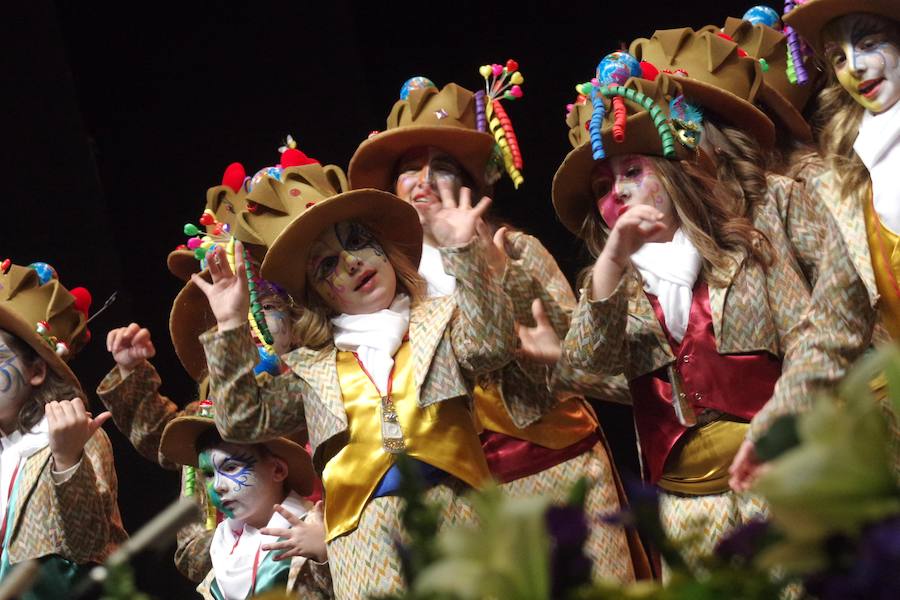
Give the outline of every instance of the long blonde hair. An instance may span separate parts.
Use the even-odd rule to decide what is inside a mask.
[[[728,191],[714,179],[702,171],[698,165],[687,161],[676,162],[659,157],[647,157],[654,164],[658,175],[671,200],[681,226],[702,257],[704,277],[712,285],[722,285],[726,282],[716,280],[714,270],[727,270],[730,259],[723,251],[738,251],[765,267],[772,263],[771,248],[765,235],[755,227],[745,215],[735,211],[734,204],[728,197]],[[599,256],[608,236],[608,228],[596,208],[589,212],[583,224],[581,235],[594,258]],[[589,267],[581,276],[581,281],[590,271]]]
[[[713,150],[718,180],[727,191],[733,202],[732,206],[738,213],[750,217],[755,209],[764,205],[768,191],[766,172],[770,165],[771,156],[764,152],[755,138],[740,129],[715,120],[714,116],[706,115],[704,119],[704,136]]]
[[[333,311],[311,285],[306,284],[302,303],[292,305],[291,310],[294,321],[293,330],[293,340],[297,345],[316,349],[322,348],[332,341],[333,335],[330,319],[333,315]],[[408,293],[412,305],[425,298],[426,283],[407,255],[388,239],[375,226],[364,224],[379,242],[394,270],[397,278],[397,293]]]

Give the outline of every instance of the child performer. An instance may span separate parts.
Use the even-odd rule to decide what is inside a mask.
[[[205,477],[208,497],[227,518],[218,524],[208,547],[212,568],[198,588],[204,598],[219,600],[241,600],[271,591],[284,590],[303,598],[328,597],[322,589],[298,589],[294,583],[302,580],[292,577],[309,561],[312,570],[325,568],[324,530],[320,511],[311,511],[312,504],[302,497],[312,492],[314,474],[309,456],[301,446],[284,438],[277,438],[261,444],[236,444],[223,441],[216,430],[212,416],[215,406],[208,400],[201,403],[199,414],[178,416],[165,427],[159,452],[172,462],[200,469]],[[291,535],[291,526],[300,523],[300,518],[313,522],[319,530],[319,542],[309,556],[296,558],[292,561],[276,560],[275,550],[292,547],[289,542],[280,542],[279,537]]]
[[[402,590],[400,563],[395,544],[403,532],[399,518],[402,502],[396,495],[400,477],[394,458],[400,452],[413,458],[430,486],[426,498],[443,504],[444,524],[471,520],[471,512],[460,496],[465,486],[478,487],[491,480],[468,407],[466,379],[497,368],[510,360],[516,342],[509,302],[488,274],[481,248],[473,241],[476,223],[491,201],[485,198],[473,207],[468,189],[446,199],[432,229],[446,266],[459,282],[455,295],[430,300],[423,298],[424,284],[416,272],[423,236],[415,210],[394,195],[374,190],[357,190],[314,203],[285,229],[266,255],[261,274],[284,288],[304,309],[294,328],[304,346],[282,357],[291,372],[261,383],[252,376],[256,353],[248,339],[246,319],[248,297],[241,263],[234,275],[218,249],[209,261],[213,284],[195,277],[194,282],[207,293],[220,330],[202,337],[209,365],[212,395],[217,398],[216,424],[225,439],[253,443],[306,425],[313,452],[313,462],[324,483],[328,558],[337,598],[360,598]]]
[[[23,598],[63,598],[86,564],[103,562],[126,537],[117,505],[117,482],[111,446],[101,426],[111,416],[106,412],[94,417],[85,409],[80,383],[63,360],[68,359],[90,339],[86,325],[91,296],[82,288],[70,291],[60,284],[55,271],[44,262],[21,267],[6,260],[0,268],[0,461],[0,501],[2,553],[0,560],[0,579],[5,578],[16,564],[33,558],[41,561],[41,578]]]
[[[573,105],[567,121],[574,150],[567,156],[554,178],[553,197],[556,212],[569,230],[583,238],[596,257],[556,367],[560,382],[578,373],[626,374],[632,391],[637,429],[650,480],[661,488],[662,522],[672,538],[687,542],[689,560],[710,553],[721,535],[765,510],[759,499],[745,493],[744,473],[729,473],[729,468],[774,418],[806,400],[815,388],[841,373],[819,339],[832,334],[818,326],[819,316],[806,310],[810,299],[794,264],[778,218],[770,212],[759,212],[755,224],[734,208],[725,190],[704,171],[698,150],[702,115],[686,102],[676,78],[660,74],[655,81],[632,78],[623,87],[582,89],[591,96]],[[610,97],[623,97],[623,115]]]
[[[579,478],[588,477],[590,485],[585,507],[590,519],[591,533],[584,549],[592,561],[594,577],[624,581],[634,580],[636,566],[642,576],[649,573],[639,539],[627,539],[624,529],[603,522],[602,516],[620,511],[623,501],[618,494],[618,479],[596,417],[584,398],[549,392],[547,370],[526,359],[511,362],[474,389],[475,415],[484,429],[480,437],[491,472],[506,493],[516,496],[544,495],[562,504]],[[440,90],[427,78],[415,77],[406,82],[387,120],[387,130],[372,136],[361,144],[351,160],[349,172],[352,187],[375,187],[393,192],[415,208],[424,231],[423,257],[419,269],[433,296],[453,294],[457,281],[446,273],[432,231],[432,217],[442,209],[444,197],[456,197],[465,186],[491,196],[491,183],[501,176],[494,159],[501,151],[488,129],[485,105],[497,106],[504,95],[503,86],[488,86],[487,92],[475,94],[453,83]],[[514,307],[516,321],[526,325],[533,324],[532,302],[539,297],[559,335],[564,335],[576,302],[570,286],[551,255],[536,238],[519,232],[493,231],[486,224],[480,230],[494,273]],[[511,84],[522,77],[512,59],[495,80]],[[510,127],[503,145],[509,146],[516,139]],[[509,176],[522,177],[513,164]],[[623,385],[616,396],[628,396]],[[612,385],[599,392],[607,397]]]

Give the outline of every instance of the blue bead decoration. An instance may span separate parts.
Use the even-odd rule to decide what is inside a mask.
[[[421,76],[414,76],[406,81],[402,86],[400,92],[400,100],[406,100],[410,92],[415,90],[427,88],[436,88],[437,86],[428,78]]]
[[[57,273],[53,267],[44,262],[34,262],[29,265],[29,268],[31,268],[37,272],[41,285],[45,285],[50,281],[58,278]]]
[[[598,65],[596,71],[596,77],[599,81],[600,85],[608,85],[613,84],[624,85],[627,80],[632,77],[640,77],[642,73],[640,63],[633,55],[625,52],[613,52],[602,59]]]
[[[780,16],[777,11],[770,7],[765,5],[759,5],[751,8],[743,15],[743,19],[750,22],[755,25],[764,25],[773,28],[778,28],[780,21]]]

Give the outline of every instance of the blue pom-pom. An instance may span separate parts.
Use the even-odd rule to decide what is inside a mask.
[[[436,88],[436,85],[428,78],[421,76],[414,76],[406,81],[401,87],[400,92],[400,100],[406,100],[410,92],[415,90],[427,88]]]
[[[773,28],[778,28],[780,21],[780,16],[777,11],[770,7],[765,5],[759,5],[751,8],[743,15],[743,20],[749,21],[754,25],[764,25]]]
[[[276,355],[268,353],[263,347],[257,347],[259,356],[259,362],[254,369],[254,373],[258,375],[264,372],[273,375],[279,375],[281,372],[281,361]]]
[[[613,84],[624,85],[627,80],[632,77],[641,77],[642,73],[640,63],[633,55],[625,52],[614,52],[603,58],[598,65],[596,71],[596,77],[599,81],[601,85],[608,85]]]
[[[45,285],[50,281],[58,278],[57,273],[53,267],[44,262],[34,262],[29,265],[29,268],[31,268],[37,272],[41,285]]]

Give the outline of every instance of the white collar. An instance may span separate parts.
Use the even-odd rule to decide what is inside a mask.
[[[880,114],[865,113],[853,148],[869,171],[872,182],[874,207],[883,224],[895,232],[900,232],[900,180],[897,176],[897,172],[900,168],[900,101],[891,108]]]
[[[22,463],[35,453],[49,445],[49,427],[46,415],[28,432],[23,434],[17,430],[8,435],[0,433],[0,469],[0,515],[5,515],[8,503],[8,492],[11,488],[13,474]]]
[[[278,538],[274,536],[261,534],[259,530],[240,521],[225,518],[216,528],[210,547],[210,551],[216,583],[226,600],[244,600],[249,595],[253,576],[254,563],[258,566],[265,560],[269,552],[261,550],[262,545],[274,543]],[[311,504],[292,491],[280,504],[298,517],[304,518]],[[273,512],[272,516],[266,526],[272,528],[290,528],[290,523],[277,512]]]
[[[339,350],[355,352],[370,375],[381,393],[386,393],[387,382],[394,363],[393,357],[403,340],[409,328],[410,310],[410,298],[405,294],[398,294],[389,308],[374,313],[359,315],[342,314],[332,319],[334,343]]]
[[[423,249],[418,271],[426,281],[427,285],[427,293],[429,297],[438,297],[452,295],[455,290],[457,281],[455,277],[446,273],[440,252],[437,248],[428,244],[423,244]]]

